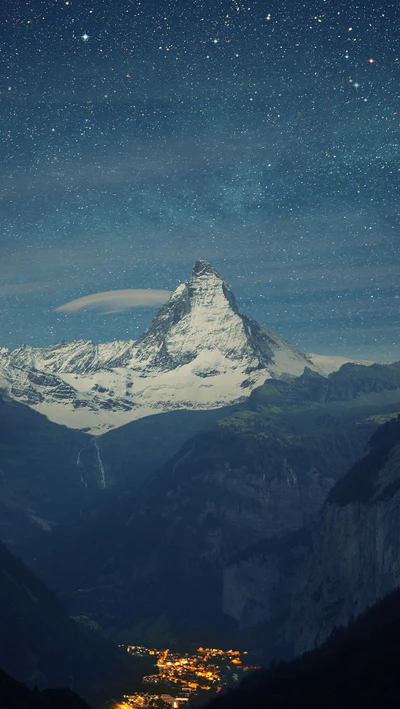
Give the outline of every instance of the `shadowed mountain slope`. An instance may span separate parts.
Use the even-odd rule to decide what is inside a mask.
[[[61,602],[56,595],[0,542],[0,667],[18,680],[40,688],[73,686],[76,691],[89,699],[97,702],[109,698],[113,689],[119,689],[123,686],[128,687],[140,674],[140,665],[112,644],[105,640],[92,624],[76,621],[68,617]]]
[[[237,624],[243,635],[263,650],[265,657],[289,657],[314,648],[325,640],[336,625],[345,625],[379,599],[400,586],[400,529],[399,520],[400,498],[400,418],[391,414],[386,422],[378,427],[369,440],[365,453],[332,488],[316,520],[306,529],[284,535],[279,539],[262,540],[231,559],[224,571],[224,610]]]
[[[77,509],[81,503],[89,499],[96,487],[99,473],[95,458],[89,459],[85,470],[77,463],[79,452],[87,443],[88,437],[80,431],[72,431],[51,422],[43,416],[33,411],[26,406],[4,397],[0,397],[0,538],[16,549],[23,541],[36,535],[44,528],[51,526],[51,522],[62,516],[65,510]]]
[[[41,691],[37,689],[31,690],[24,684],[15,680],[9,675],[0,669],[0,704],[3,709],[89,709],[89,705],[76,694],[69,689],[50,689]]]
[[[373,709],[380,705],[390,709],[398,706],[399,697],[400,607],[400,592],[396,591],[371,608],[361,617],[344,630],[336,631],[328,641],[317,650],[287,664],[282,663],[251,674],[243,680],[240,686],[217,698],[206,706],[210,709],[295,709],[306,707],[310,709],[353,709],[357,707]]]
[[[222,612],[222,570],[241,549],[266,537],[272,537],[297,529],[315,519],[332,485],[362,454],[369,437],[377,427],[376,414],[398,407],[400,391],[397,387],[398,365],[380,369],[372,375],[367,368],[354,366],[355,382],[345,367],[326,394],[326,379],[308,371],[293,383],[269,381],[229,415],[207,430],[196,435],[154,476],[139,489],[118,491],[99,509],[93,509],[72,529],[59,529],[53,538],[54,548],[36,563],[47,580],[63,593],[72,611],[87,614],[114,630],[123,628],[144,642],[149,628],[154,639],[154,628],[163,628],[163,637],[171,642],[192,633],[202,643],[206,634],[210,641],[232,626]]]
[[[92,437],[80,431],[56,424],[24,405],[5,397],[0,397],[0,538],[13,550],[28,558],[26,547],[34,543],[43,531],[49,532],[65,517],[80,514],[81,509],[90,503],[101,504],[102,496],[110,487],[122,485],[134,486],[142,482],[175,454],[187,439],[225,415],[230,409],[202,411],[176,411],[143,418],[99,437]]]

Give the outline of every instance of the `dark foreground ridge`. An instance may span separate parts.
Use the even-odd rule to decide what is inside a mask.
[[[90,702],[97,705],[109,698],[121,686],[128,686],[143,675],[143,663],[130,657],[103,637],[93,624],[78,622],[68,616],[59,598],[18,558],[9,552],[0,541],[0,667],[11,676],[33,688],[35,684],[40,690],[55,687],[72,687]],[[3,696],[0,691],[0,708],[4,709]]]
[[[69,689],[49,689],[40,691],[36,688],[31,690],[24,684],[17,681],[0,669],[0,703],[1,709],[89,709],[89,705],[76,694]]]
[[[399,669],[400,643],[400,589],[391,594],[368,610],[347,628],[334,631],[328,641],[318,649],[288,663],[272,664],[268,670],[260,670],[246,677],[238,688],[218,697],[207,705],[207,709],[297,709],[305,707],[309,709],[351,709],[355,707],[374,708],[381,706],[386,708],[398,707],[400,696]]]

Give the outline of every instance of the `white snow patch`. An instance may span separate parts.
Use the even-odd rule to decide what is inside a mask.
[[[58,423],[73,428],[84,429],[94,435],[98,435],[108,430],[149,415],[176,409],[212,409],[243,401],[255,387],[260,385],[272,375],[265,369],[258,370],[247,376],[241,364],[230,360],[217,350],[204,350],[190,363],[169,371],[149,373],[143,376],[124,370],[97,373],[92,376],[80,376],[64,373],[59,376],[78,391],[83,399],[87,398],[88,406],[75,408],[71,402],[47,401],[31,407]],[[117,404],[122,398],[126,403],[130,401],[132,408],[126,411],[115,408],[109,409],[100,408],[93,403],[90,407],[90,397],[96,384],[108,389],[102,396],[115,398]],[[134,383],[128,397],[126,393],[126,381]],[[250,380],[248,386],[242,386],[246,380]]]

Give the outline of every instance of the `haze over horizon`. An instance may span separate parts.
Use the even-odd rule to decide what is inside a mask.
[[[43,346],[62,340],[85,338],[100,341],[138,338],[158,309],[140,302],[118,312],[97,310],[56,311],[59,306],[93,294],[131,290],[171,291],[189,279],[194,262],[201,256],[211,262],[233,289],[240,309],[305,351],[379,360],[400,360],[399,221],[399,6],[394,2],[297,2],[219,0],[215,2],[95,2],[21,0],[0,9],[0,42],[3,70],[0,116],[2,134],[0,171],[2,226],[0,289],[0,347]]]

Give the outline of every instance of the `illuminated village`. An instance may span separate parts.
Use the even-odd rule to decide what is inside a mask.
[[[140,646],[126,646],[127,651],[131,654],[138,657],[154,657],[159,672],[143,677],[144,691],[124,696],[123,701],[114,704],[114,709],[133,709],[140,708],[169,709],[190,706],[191,700],[202,692],[218,693],[223,686],[237,682],[240,676],[246,671],[256,669],[254,666],[245,666],[241,658],[248,653],[235,650],[228,651],[199,647],[195,654],[182,654],[165,650],[150,649]]]

